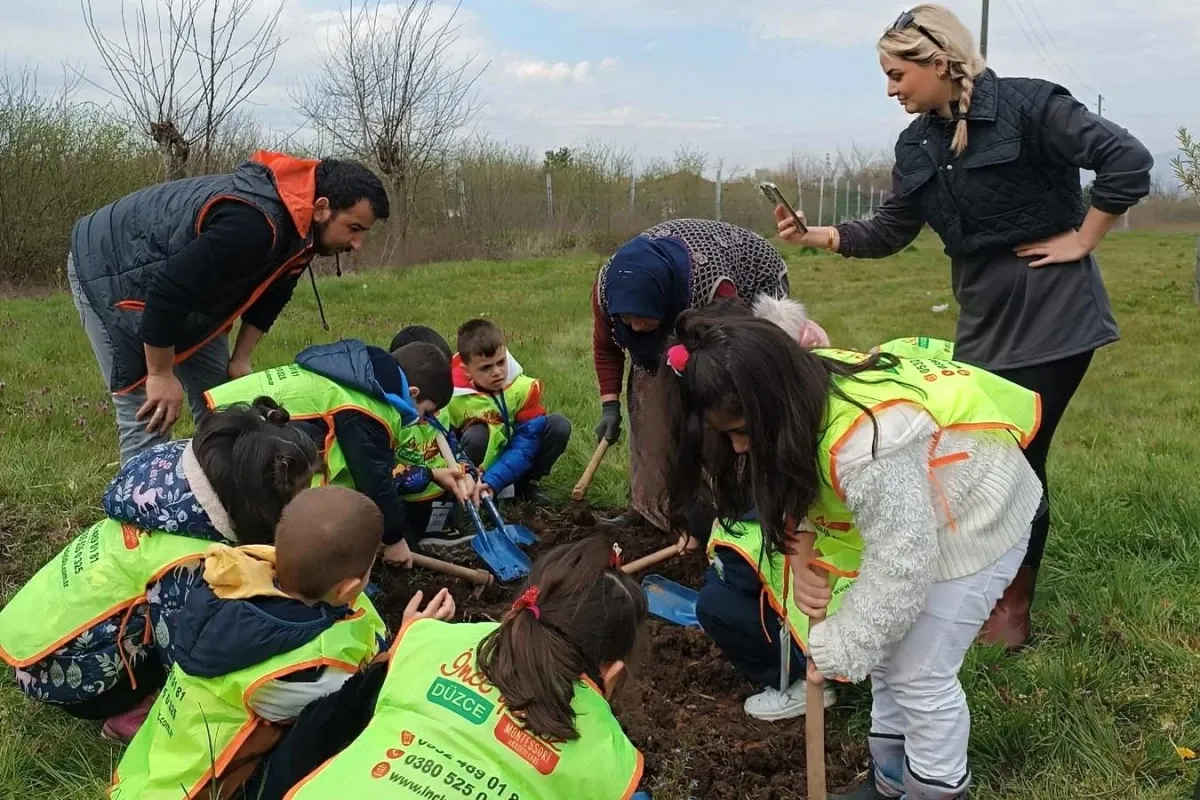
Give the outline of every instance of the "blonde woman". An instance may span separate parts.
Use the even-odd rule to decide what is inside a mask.
[[[969,30],[945,7],[925,3],[903,13],[881,37],[877,50],[889,93],[918,118],[898,137],[892,192],[872,219],[814,228],[800,236],[782,208],[775,209],[779,233],[787,242],[831,249],[849,258],[884,258],[904,249],[927,223],[941,238],[951,262],[952,287],[960,308],[954,356],[1041,394],[1042,420],[1038,435],[1024,452],[1045,488],[1047,455],[1055,429],[1098,348],[1118,340],[1119,334],[1093,250],[1124,212],[1148,194],[1153,160],[1141,142],[1115,123],[1092,114],[1063,87],[1039,79],[998,77],[985,63]],[[994,610],[980,638],[1017,650],[1031,639],[1029,614],[1038,570],[1049,529],[1049,493],[1045,491],[1023,565]],[[1087,209],[1080,178],[1080,168],[1096,172]]]

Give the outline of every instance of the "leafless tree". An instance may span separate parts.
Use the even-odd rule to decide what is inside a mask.
[[[396,228],[401,242],[407,235],[415,198],[423,178],[447,156],[456,135],[471,121],[480,108],[474,85],[487,65],[477,66],[475,57],[454,52],[459,39],[458,4],[446,14],[433,0],[349,0],[333,42],[324,49],[313,73],[292,94],[297,109],[310,123],[322,143],[374,165],[388,182],[394,208],[399,211]]]
[[[256,19],[254,0],[138,0],[121,4],[119,33],[107,34],[96,17],[92,0],[81,0],[84,21],[114,87],[102,87],[127,106],[130,123],[150,138],[160,149],[169,178],[183,177],[191,166],[205,172],[212,169],[214,156],[227,123],[235,122],[234,113],[268,77],[283,39],[277,33],[283,0]],[[198,145],[199,163],[191,156]]]

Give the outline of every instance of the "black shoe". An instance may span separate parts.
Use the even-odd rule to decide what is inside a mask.
[[[640,525],[643,521],[643,517],[638,513],[632,510],[628,510],[614,517],[598,519],[598,523],[607,527],[620,528],[628,528]]]

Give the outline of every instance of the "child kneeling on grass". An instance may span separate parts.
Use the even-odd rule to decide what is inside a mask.
[[[0,657],[16,669],[17,684],[29,697],[58,707],[79,719],[104,720],[103,737],[126,743],[142,723],[173,662],[174,621],[198,575],[203,551],[213,542],[255,544],[272,542],[281,510],[312,477],[321,462],[316,448],[306,435],[287,426],[287,412],[268,398],[258,398],[251,407],[239,404],[201,418],[194,438],[160,444],[128,461],[104,494],[106,517],[78,536],[41,570],[0,610]]]
[[[278,726],[292,721],[308,703],[335,692],[386,645],[387,628],[363,592],[384,532],[382,514],[368,498],[346,487],[328,486],[302,491],[284,510],[273,547],[212,545],[205,553],[203,582],[194,588],[177,620],[176,661],[147,721],[130,744],[113,774],[112,800],[234,797],[284,731]]]
[[[669,500],[672,511],[686,508],[698,490],[712,497],[720,520],[739,520],[753,505],[760,523],[752,527],[724,524],[712,534],[729,550],[763,554],[762,565],[782,553],[786,567],[758,573],[771,595],[785,601],[790,627],[829,610],[828,618],[806,631],[811,678],[872,679],[871,779],[850,798],[965,799],[971,779],[966,756],[971,718],[958,674],[966,651],[1021,563],[1041,496],[1040,483],[1021,452],[1039,428],[1038,395],[978,368],[955,362],[933,369],[933,361],[828,349],[807,351],[776,325],[761,319],[721,319],[693,311],[680,315],[661,379],[669,381],[673,424]],[[803,702],[803,678],[778,698],[780,707]],[[704,454],[705,427],[728,437],[723,447]],[[792,521],[806,520],[815,530],[815,538],[795,535]],[[827,571],[855,578],[831,591]]]
[[[548,415],[542,403],[542,382],[527,375],[507,348],[503,331],[492,321],[472,318],[459,328],[457,339],[458,351],[452,361],[454,394],[448,406],[450,426],[458,432],[463,451],[481,471],[475,493],[490,492],[497,495],[510,485],[514,485],[516,499],[537,504],[548,502],[538,483],[547,475],[566,449],[571,433],[571,421],[559,414]]]
[[[347,682],[341,691],[309,707],[274,753],[261,786],[261,800],[361,797],[487,796],[507,800],[619,799],[633,796],[642,775],[643,758],[626,736],[608,704],[623,676],[647,613],[645,597],[637,583],[621,571],[613,547],[605,540],[594,538],[554,548],[535,562],[524,589],[502,621],[452,625],[421,619],[404,624],[386,660]]]
[[[452,391],[449,362],[437,347],[423,343],[410,344],[390,353],[354,338],[308,348],[300,353],[293,364],[254,373],[211,389],[204,396],[211,409],[266,393],[290,409],[293,423],[308,433],[321,449],[325,468],[313,483],[343,485],[361,492],[375,502],[385,519],[383,560],[391,565],[411,566],[411,550],[403,537],[407,527],[394,475],[396,443],[402,429],[417,422],[422,415],[434,413],[448,403]]]

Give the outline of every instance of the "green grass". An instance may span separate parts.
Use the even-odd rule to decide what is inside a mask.
[[[1112,236],[1099,253],[1124,341],[1102,350],[1059,431],[1051,460],[1055,521],[1036,604],[1038,647],[1017,658],[973,650],[963,671],[973,709],[972,760],[980,798],[1189,798],[1198,773],[1176,753],[1176,745],[1200,750],[1200,491],[1195,472],[1200,462],[1200,368],[1194,355],[1200,336],[1200,311],[1191,302],[1193,238],[1135,233]],[[546,381],[546,405],[571,417],[577,432],[550,485],[562,502],[590,456],[597,402],[590,347],[591,322],[588,289],[601,260],[598,256],[501,263],[442,264],[391,274],[363,274],[321,281],[331,332],[321,330],[311,293],[305,283],[255,358],[260,367],[286,362],[307,344],[351,335],[385,345],[403,323],[431,324],[449,336],[467,316],[488,315],[503,325],[526,371]],[[69,296],[0,302],[0,596],[7,597],[67,540],[75,526],[92,520],[116,458],[115,430],[108,400]],[[936,240],[926,235],[902,255],[880,262],[848,262],[832,256],[789,253],[793,289],[838,344],[865,347],[901,335],[953,336],[953,311],[936,315],[930,306],[951,301],[947,264]],[[5,678],[0,693],[0,797],[99,798],[118,752],[98,740],[95,727],[27,702]],[[623,445],[602,465],[589,499],[606,506],[624,503],[627,455]],[[850,726],[866,730],[865,693]]]

